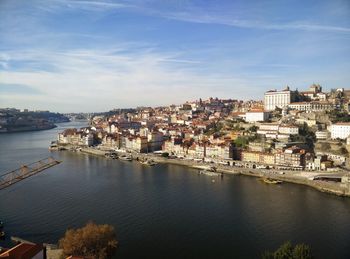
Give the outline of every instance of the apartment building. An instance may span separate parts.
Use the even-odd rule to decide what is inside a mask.
[[[305,150],[299,148],[295,146],[288,148],[283,151],[280,152],[275,155],[275,162],[278,166],[282,167],[298,169],[303,169],[305,166]]]

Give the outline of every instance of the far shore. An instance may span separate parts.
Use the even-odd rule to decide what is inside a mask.
[[[216,166],[216,171],[225,174],[250,176],[260,178],[267,178],[280,181],[309,186],[319,191],[343,197],[350,197],[350,183],[345,183],[328,181],[314,180],[310,180],[307,178],[313,175],[328,174],[331,172],[318,171],[320,172],[310,171],[291,171],[283,170],[283,174],[280,174],[277,170],[273,169],[268,170],[266,169],[257,169],[237,167],[220,164],[214,164],[195,161],[191,160],[161,157],[152,153],[133,153],[115,152],[119,155],[130,155],[135,160],[142,160],[147,159],[152,160],[158,163],[181,165],[198,170],[208,168],[212,166]],[[80,148],[79,153],[83,153],[93,155],[105,157],[105,153],[108,152],[108,149],[98,149],[91,147]],[[67,151],[73,150],[67,147]]]
[[[34,131],[38,131],[49,130],[57,127],[57,125],[53,124],[51,125],[49,125],[37,128],[33,128],[32,126],[21,127],[17,128],[11,128],[10,130],[2,131],[0,129],[0,134],[13,133],[25,132]]]

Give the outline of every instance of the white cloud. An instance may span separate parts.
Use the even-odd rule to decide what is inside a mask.
[[[9,60],[9,56],[8,55],[4,53],[0,53],[0,68],[2,67],[3,69],[7,69],[9,68],[8,64]]]
[[[124,2],[96,1],[40,0],[37,5],[29,4],[30,9],[22,9],[15,5],[10,9],[0,8],[0,31],[5,36],[0,39],[1,50],[0,57],[0,83],[26,85],[38,91],[41,95],[29,95],[22,92],[2,94],[0,98],[0,106],[15,106],[20,108],[49,109],[55,111],[102,111],[117,107],[131,107],[141,105],[157,105],[183,102],[184,100],[213,96],[228,98],[261,98],[264,90],[288,84],[298,84],[326,78],[336,78],[334,84],[340,82],[334,73],[314,72],[303,64],[317,56],[333,57],[333,51],[343,49],[341,53],[346,53],[347,48],[344,43],[344,38],[338,41],[343,44],[334,45],[326,42],[336,37],[348,38],[349,28],[300,22],[294,22],[278,24],[266,21],[262,22],[253,15],[248,17],[244,15],[230,16],[220,12],[205,12],[200,9],[189,9],[178,11],[170,9],[165,10],[144,8],[139,1],[136,7]],[[246,28],[255,28],[267,30],[290,30],[343,32],[340,34],[318,33],[312,37],[308,37],[309,32],[299,33],[294,38],[282,40],[269,34],[264,34],[265,39],[254,38],[254,41],[226,40],[222,43],[214,42],[211,49],[209,44],[187,42],[184,36],[185,54],[176,44],[167,46],[169,52],[165,52],[156,39],[145,38],[144,43],[126,42],[129,37],[110,36],[108,32],[100,33],[90,33],[78,27],[71,30],[67,29],[69,22],[62,28],[54,22],[56,18],[55,14],[83,14],[88,26],[94,23],[96,16],[103,16],[114,10],[126,8],[134,15],[139,13],[176,20],[207,24],[218,24]],[[119,45],[113,47],[107,46],[109,41]],[[228,49],[221,49],[226,43]],[[319,40],[318,34],[325,36]],[[344,75],[342,81],[347,82]]]
[[[296,21],[288,23],[274,23],[257,20],[249,20],[234,18],[221,15],[219,16],[208,13],[201,13],[195,10],[190,11],[180,12],[157,13],[153,11],[152,13],[162,16],[165,18],[182,21],[190,22],[194,23],[213,24],[223,25],[244,28],[248,28],[270,30],[295,30],[318,31],[324,31],[337,32],[350,33],[350,28],[346,27],[316,24],[300,21]]]
[[[113,48],[109,50],[79,50],[63,52],[35,50],[6,53],[13,62],[29,62],[40,61],[42,68],[48,63],[54,68],[50,71],[26,69],[4,71],[0,72],[0,83],[7,84],[21,84],[30,86],[43,94],[45,100],[46,106],[53,110],[76,111],[80,109],[86,111],[106,110],[116,107],[126,107],[142,105],[163,105],[200,97],[217,96],[226,96],[235,97],[226,86],[243,87],[245,80],[238,78],[212,74],[200,75],[189,71],[184,67],[187,63],[192,64],[197,61],[179,59],[175,53],[164,54],[154,53],[147,51],[127,55],[118,53]],[[16,106],[13,102],[19,98],[25,99],[26,95],[21,93],[12,93],[17,99],[2,100],[3,105]],[[25,102],[27,107],[35,104],[30,102],[36,98],[32,97]],[[184,66],[178,67],[178,62],[185,62]],[[242,95],[237,97],[246,97]]]

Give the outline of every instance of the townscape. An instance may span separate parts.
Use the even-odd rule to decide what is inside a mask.
[[[324,174],[323,180],[342,182],[349,182],[348,177],[350,142],[350,121],[349,112],[350,90],[342,89],[334,89],[329,92],[323,92],[320,85],[312,84],[307,91],[292,90],[288,86],[282,90],[272,90],[265,92],[264,101],[255,100],[243,101],[239,100],[211,98],[204,100],[189,101],[180,105],[173,105],[162,107],[139,107],[135,109],[120,109],[109,112],[108,115],[92,117],[89,127],[78,129],[67,129],[59,134],[57,142],[53,144],[51,148],[70,149],[80,150],[82,146],[98,150],[125,152],[133,154],[160,154],[171,159],[190,160],[200,163],[206,163],[256,169],[278,169],[281,175],[286,171],[301,171],[304,177],[311,179],[314,175],[306,172],[324,172],[343,173],[334,178]]]
[[[0,0],[0,258],[72,259],[143,258],[250,258],[275,259],[350,258],[350,61],[350,0],[321,0],[313,1],[291,0],[230,0],[216,1],[180,0],[38,0],[32,1]]]

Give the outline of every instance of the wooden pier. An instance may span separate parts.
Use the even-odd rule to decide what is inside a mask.
[[[31,164],[23,165],[19,168],[1,175],[0,176],[0,190],[1,190],[10,186],[16,183],[34,175],[42,171],[58,164],[62,162],[57,160],[51,157],[49,157],[32,163]]]

